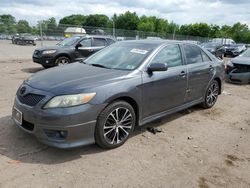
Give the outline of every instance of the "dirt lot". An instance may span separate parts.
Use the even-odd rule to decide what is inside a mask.
[[[144,187],[198,187],[202,188],[215,187],[250,187],[250,85],[242,86],[226,84],[224,92],[219,98],[217,103],[212,109],[204,110],[198,107],[194,107],[188,110],[168,116],[160,121],[146,125],[142,128],[138,128],[126,144],[119,148],[112,150],[103,150],[94,145],[70,150],[61,150],[48,147],[37,142],[35,138],[25,133],[14,126],[10,116],[16,90],[23,80],[35,72],[43,70],[39,65],[32,63],[28,53],[34,47],[23,47],[17,46],[16,57],[23,55],[23,59],[15,60],[6,50],[11,48],[0,42],[0,119],[0,187]],[[152,126],[162,128],[164,132],[155,134],[146,131],[147,126]]]

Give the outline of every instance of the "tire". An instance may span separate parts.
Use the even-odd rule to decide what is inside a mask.
[[[41,65],[46,69],[51,68],[53,66]]]
[[[219,93],[219,85],[218,81],[214,80],[213,80],[208,87],[206,91],[203,104],[202,103],[203,108],[207,109],[213,107],[217,100]]]
[[[62,56],[60,57],[58,57],[55,62],[56,65],[59,66],[60,66],[71,63],[70,59],[68,57]]]
[[[95,129],[95,140],[97,145],[102,148],[107,149],[111,149],[116,148],[124,144],[134,129],[136,120],[136,116],[133,108],[131,105],[124,101],[115,101],[106,107],[100,114],[97,120],[96,128]],[[117,112],[118,114],[118,118],[117,117]],[[117,119],[119,120],[117,122],[116,119]]]

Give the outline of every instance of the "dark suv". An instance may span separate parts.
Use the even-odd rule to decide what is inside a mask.
[[[115,39],[111,37],[105,36],[92,36],[86,35],[88,36],[75,36],[68,38],[65,39],[56,45],[54,46],[48,46],[39,48],[34,51],[33,56],[33,61],[40,64],[45,68],[47,68],[59,65],[67,64],[72,62],[79,61],[85,58],[111,44],[115,42]]]

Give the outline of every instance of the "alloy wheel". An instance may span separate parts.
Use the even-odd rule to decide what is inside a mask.
[[[217,82],[214,82],[213,85],[212,83],[208,89],[207,98],[206,96],[206,101],[209,106],[213,106],[215,103],[217,99],[219,92],[219,88]]]
[[[122,142],[127,139],[132,128],[133,120],[132,114],[131,114],[130,110],[124,107],[120,107],[115,109],[107,116],[103,129],[105,141],[113,145],[118,144]]]
[[[63,58],[64,59],[60,59],[58,62],[58,65],[61,66],[69,63],[69,61],[68,60]]]

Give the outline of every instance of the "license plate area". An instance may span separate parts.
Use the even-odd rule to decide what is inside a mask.
[[[20,125],[22,125],[22,122],[23,116],[22,112],[15,107],[13,107],[12,116],[15,121]]]

